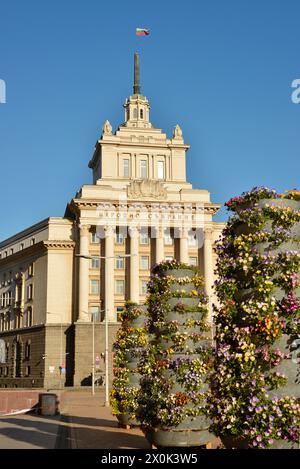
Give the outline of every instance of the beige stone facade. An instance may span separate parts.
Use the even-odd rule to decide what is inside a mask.
[[[174,128],[171,139],[150,122],[150,107],[147,98],[140,94],[133,94],[124,102],[125,120],[114,133],[108,120],[104,125],[89,166],[93,173],[93,185],[83,185],[67,207],[64,218],[50,218],[0,243],[0,337],[8,346],[7,363],[0,364],[0,386],[39,386],[80,385],[88,383],[91,367],[91,315],[96,319],[96,353],[103,368],[104,338],[103,318],[107,315],[110,325],[110,350],[118,327],[118,315],[127,299],[143,304],[146,299],[146,286],[152,265],[165,259],[175,258],[181,261],[197,265],[205,277],[207,293],[213,301],[214,263],[213,245],[225,224],[213,222],[213,216],[221,206],[211,202],[208,190],[195,189],[186,180],[186,154],[189,148],[178,125]]]

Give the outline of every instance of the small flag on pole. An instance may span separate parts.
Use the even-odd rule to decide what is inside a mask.
[[[142,28],[136,28],[136,35],[139,36],[148,36],[150,34],[150,30]]]

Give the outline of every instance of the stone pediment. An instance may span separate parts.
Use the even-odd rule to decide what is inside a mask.
[[[162,181],[152,180],[144,180],[135,180],[131,182],[127,189],[127,194],[128,198],[134,199],[147,198],[152,198],[159,199],[167,197],[167,192],[163,185]]]

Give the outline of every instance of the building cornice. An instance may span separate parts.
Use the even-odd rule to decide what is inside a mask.
[[[14,252],[13,254],[9,255],[6,257],[2,257],[0,260],[0,268],[10,263],[16,263],[17,261],[24,260],[28,257],[38,254],[42,254],[44,250],[44,242],[42,241],[28,247],[18,251]]]
[[[56,240],[58,241],[53,240],[49,241],[50,240],[42,242],[47,250],[54,249],[63,250],[70,249],[74,249],[75,245],[75,242],[73,241],[66,241]]]

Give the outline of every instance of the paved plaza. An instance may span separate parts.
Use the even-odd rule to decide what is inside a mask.
[[[0,449],[66,449],[70,448],[89,449],[105,448],[110,449],[124,448],[123,449],[149,448],[149,444],[144,437],[143,433],[138,429],[127,430],[118,428],[116,417],[112,416],[110,409],[103,406],[104,400],[104,394],[102,390],[96,392],[93,397],[88,389],[83,391],[65,391],[60,395],[61,416],[46,417],[31,413],[23,415],[0,416]]]

